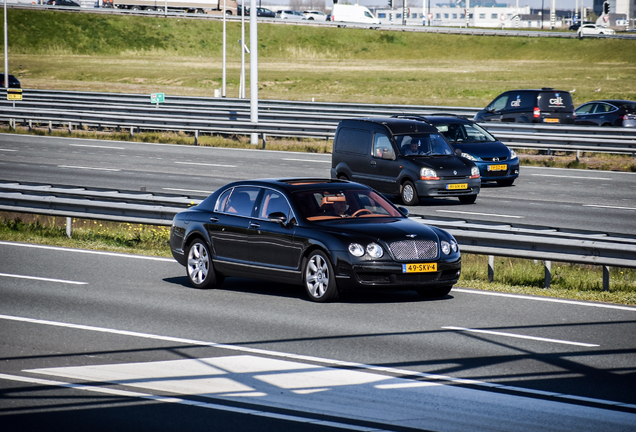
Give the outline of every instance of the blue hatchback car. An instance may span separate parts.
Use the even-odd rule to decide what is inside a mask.
[[[511,186],[519,175],[519,159],[515,151],[509,148],[480,126],[471,120],[451,115],[429,115],[421,117],[438,129],[454,149],[460,149],[464,157],[474,162],[479,168],[482,182],[496,182],[501,186]]]

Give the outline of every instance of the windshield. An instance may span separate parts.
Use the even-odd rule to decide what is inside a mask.
[[[429,156],[452,155],[453,151],[443,137],[439,134],[431,133],[433,134],[424,134],[402,135],[395,136],[396,142],[401,153],[406,156]]]
[[[344,190],[337,190],[329,188],[332,190],[321,190],[298,191],[292,195],[302,216],[309,221],[345,218],[372,217],[404,217],[401,213],[388,201],[384,197],[369,189]]]
[[[469,123],[464,124],[460,123],[455,123],[451,124],[436,124],[435,127],[439,130],[449,143],[453,144],[458,143],[472,143],[495,142],[496,138],[491,135],[484,129],[478,125]]]

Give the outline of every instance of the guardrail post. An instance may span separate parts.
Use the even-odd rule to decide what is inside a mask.
[[[548,289],[549,288],[551,287],[551,261],[544,261],[544,273],[545,277],[544,282],[544,288]]]
[[[134,134],[134,127],[132,126],[131,125],[130,130],[129,137],[132,138],[133,138]]]
[[[49,121],[48,129],[48,133],[51,134],[52,132],[52,121]]]
[[[609,266],[603,266],[603,290],[605,291],[609,291],[610,281],[610,270]]]
[[[199,130],[195,130],[194,145],[197,146],[198,146]]]
[[[494,257],[493,255],[489,255],[488,258],[488,280],[489,282],[493,282],[494,280]]]
[[[30,119],[29,118],[28,127],[29,132],[33,131],[32,130],[32,120]]]
[[[15,129],[15,127],[13,125],[13,119],[9,119],[9,128],[11,129]]]
[[[262,145],[262,149],[265,149],[266,147],[266,135],[264,132],[262,135],[262,140],[263,144]]]
[[[72,134],[72,122],[69,122],[68,129],[69,134]]]
[[[67,237],[71,238],[72,234],[72,219],[71,217],[67,217],[66,220],[66,233]]]
[[[576,156],[576,160],[577,164],[580,163],[580,150],[577,149]]]

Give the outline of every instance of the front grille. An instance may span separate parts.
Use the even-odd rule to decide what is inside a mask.
[[[403,241],[392,242],[389,246],[390,250],[396,260],[424,260],[437,258],[438,253],[437,246],[437,242],[428,240],[407,240]]]
[[[501,156],[503,157],[493,158],[482,158],[483,161],[490,162],[498,162],[505,161],[509,158],[506,156]],[[496,161],[493,159],[497,159]]]
[[[500,171],[484,171],[482,175],[484,177],[499,177],[504,176],[508,174],[508,170],[504,170]]]
[[[378,284],[386,284],[390,283],[390,279],[388,274],[384,273],[357,273],[357,278],[361,283]]]

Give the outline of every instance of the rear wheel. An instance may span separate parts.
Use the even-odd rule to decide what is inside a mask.
[[[425,298],[440,298],[444,297],[449,294],[452,289],[452,285],[447,287],[445,287],[430,289],[421,289],[416,292],[421,296]]]
[[[319,302],[328,302],[337,298],[339,293],[336,285],[335,278],[331,264],[326,255],[321,251],[313,251],[305,261],[303,274],[305,287],[307,293],[312,301]]]
[[[401,189],[401,198],[404,204],[409,206],[416,205],[419,201],[418,194],[417,196],[417,191],[413,183],[409,179],[402,184]]]
[[[514,183],[514,179],[505,179],[503,180],[498,180],[497,183],[500,186],[510,186]]]
[[[477,195],[468,195],[464,196],[459,196],[459,199],[462,204],[471,204],[475,202],[477,197]]]
[[[188,247],[186,268],[188,277],[192,285],[197,288],[204,289],[212,288],[219,285],[222,281],[222,278],[217,277],[212,264],[208,245],[200,239],[196,239]]]

